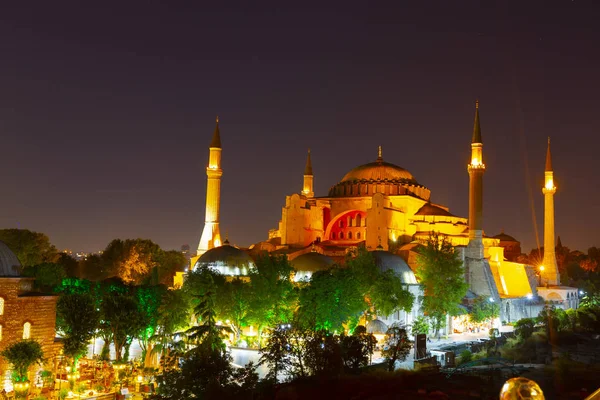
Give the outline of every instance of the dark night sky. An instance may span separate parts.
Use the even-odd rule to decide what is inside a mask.
[[[267,238],[268,229],[276,227],[286,195],[300,190],[307,147],[312,148],[316,195],[324,195],[350,168],[376,159],[378,145],[382,145],[384,160],[403,166],[432,191],[432,201],[449,206],[453,214],[468,215],[468,163],[475,99],[480,98],[485,161],[484,230],[492,236],[502,229],[518,238],[527,252],[536,242],[529,197],[532,193],[540,234],[542,230],[542,186],[546,136],[552,137],[556,183],[556,227],[564,245],[581,249],[600,244],[600,185],[598,181],[600,86],[600,6],[597,1],[398,1],[375,7],[364,1],[337,3],[280,2],[258,7],[252,3],[198,2],[113,2],[11,2],[0,9],[0,135],[2,139],[0,226],[26,228],[46,233],[59,248],[88,251],[102,250],[112,238],[148,237],[168,249],[187,243],[195,249],[203,226],[208,148],[217,113],[220,117],[223,147],[222,230],[234,244],[247,245]]]

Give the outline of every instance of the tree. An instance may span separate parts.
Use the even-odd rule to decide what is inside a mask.
[[[260,343],[263,329],[267,326],[273,326],[291,321],[296,304],[296,298],[293,284],[290,278],[293,268],[285,256],[274,255],[271,254],[263,256],[256,260],[255,267],[251,269],[249,276],[250,277],[251,297],[250,306],[248,314],[248,322],[257,326],[258,337]]]
[[[145,285],[135,287],[135,296],[137,301],[139,313],[139,322],[143,328],[139,330],[137,338],[142,350],[142,360],[146,363],[148,355],[152,353],[152,348],[154,345],[154,337],[158,329],[159,309],[162,303],[162,299],[168,290],[165,286],[161,285],[153,286]]]
[[[331,332],[344,330],[344,325],[352,319],[356,319],[366,308],[364,297],[360,290],[358,282],[354,278],[355,276],[350,269],[333,268],[325,271],[318,271],[313,274],[309,283],[300,290],[299,299],[298,319],[300,324],[314,330],[323,330]]]
[[[405,327],[399,324],[393,324],[388,329],[383,347],[382,354],[385,358],[388,367],[388,371],[394,371],[396,361],[404,361],[407,357],[412,347],[412,342],[408,339],[408,335]]]
[[[204,278],[207,280],[204,291],[196,296],[198,303],[194,309],[194,314],[199,324],[187,330],[187,333],[190,340],[196,343],[198,347],[204,347],[213,352],[218,352],[225,353],[226,348],[223,340],[226,336],[225,335],[231,328],[217,324],[215,306],[216,292],[211,273],[207,273]]]
[[[58,253],[55,247],[51,244],[49,239],[45,234],[32,231],[25,229],[2,229],[0,232],[0,239],[7,244],[10,249],[14,252],[24,268],[37,265],[44,263],[55,263],[58,259]]]
[[[189,326],[190,320],[190,305],[188,297],[185,291],[181,290],[168,290],[162,297],[160,305],[157,311],[157,326],[156,333],[152,339],[155,347],[150,351],[150,355],[157,353],[161,355],[161,358],[167,357],[169,351],[172,346],[172,339],[176,332]],[[144,362],[148,367],[151,362],[147,356]]]
[[[247,318],[250,311],[251,295],[251,286],[242,279],[236,277],[229,281],[225,281],[220,291],[218,290],[217,302],[221,305],[221,311],[220,315],[222,320],[228,321],[235,336],[235,342],[240,340],[242,329],[247,323]]]
[[[371,302],[378,315],[388,316],[399,310],[411,311],[414,301],[414,296],[407,290],[399,277],[395,275],[391,269],[379,274],[368,296]]]
[[[9,345],[0,354],[3,357],[11,364],[13,369],[11,377],[13,383],[22,383],[28,381],[28,371],[31,366],[36,363],[41,364],[43,361],[43,352],[40,344],[34,340],[22,340]]]
[[[128,340],[138,335],[140,331],[144,328],[144,322],[140,316],[138,304],[135,297],[129,294],[123,294],[116,291],[109,291],[103,295],[101,306],[102,329],[111,336],[115,350],[117,362],[122,360],[122,350],[126,345]]]
[[[350,371],[357,372],[360,368],[368,366],[372,355],[375,349],[377,343],[377,339],[372,334],[368,334],[364,326],[358,326],[352,335],[348,336],[343,334],[339,336],[343,362],[346,369]]]
[[[158,283],[162,284],[168,287],[172,287],[174,277],[177,272],[183,272],[188,262],[185,256],[182,252],[173,250],[168,251],[160,250],[157,255],[156,260],[156,264]]]
[[[464,278],[464,269],[461,261],[446,236],[433,232],[421,248],[417,261],[417,269],[416,274],[424,287],[423,310],[430,317],[436,336],[444,323],[447,315],[457,315],[460,311],[459,306],[468,289],[468,285]]]
[[[470,320],[476,323],[480,323],[488,320],[492,320],[499,317],[500,309],[499,305],[488,298],[481,296],[479,296],[474,300],[472,308],[469,314]]]
[[[429,323],[426,316],[418,316],[414,321],[411,328],[411,332],[413,336],[415,336],[419,334],[425,334],[429,333]]]
[[[514,333],[518,336],[523,340],[525,340],[532,336],[535,330],[535,320],[532,318],[524,318],[517,321],[514,326]]]
[[[64,268],[62,265],[54,263],[44,263],[33,266],[25,267],[21,275],[35,278],[34,284],[37,288],[51,292],[62,283],[63,279],[67,276]]]
[[[56,329],[64,337],[63,346],[64,354],[68,357],[72,358],[75,367],[78,360],[87,350],[87,345],[94,336],[95,332],[99,325],[99,314],[95,300],[90,294],[63,294],[59,299],[57,303],[57,318]]]
[[[223,399],[252,398],[258,382],[258,377],[252,363],[243,368],[234,371],[231,365],[231,358],[227,355],[204,348],[204,349],[191,352],[184,356],[180,368],[169,370],[157,376],[158,389],[156,394],[152,395],[151,399],[158,400],[173,400],[198,398],[205,399]]]

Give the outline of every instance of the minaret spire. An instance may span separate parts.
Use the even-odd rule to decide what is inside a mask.
[[[484,257],[483,230],[482,226],[483,214],[483,176],[485,172],[485,165],[483,162],[483,146],[481,138],[481,132],[479,116],[479,101],[476,101],[475,108],[475,116],[473,132],[471,144],[471,161],[468,165],[469,183],[469,213],[468,226],[469,240],[465,254],[465,260],[466,278],[471,290],[478,295],[495,298],[499,296],[490,267]]]
[[[219,127],[219,118],[217,115],[216,120],[216,125],[211,142],[209,147],[212,148],[221,148],[221,141]]]
[[[550,145],[550,137],[548,137],[548,142],[546,158],[545,167],[545,171],[552,171],[552,163]]]
[[[222,173],[221,164],[221,155],[222,151],[219,124],[219,118],[217,115],[216,120],[216,126],[209,147],[209,161],[206,169],[207,177],[206,205],[205,214],[205,223],[197,252],[198,256],[215,247],[221,246],[221,240],[219,223],[220,215],[220,186]]]
[[[485,165],[483,162],[483,146],[481,138],[481,132],[479,114],[479,102],[477,99],[476,103],[475,116],[471,147],[472,156],[471,157],[471,162],[468,166],[468,170],[470,178],[469,201],[469,236],[471,240],[477,239],[481,242],[482,234],[482,210],[483,196],[482,198],[483,183],[482,179],[485,171]]]
[[[554,195],[557,189],[554,183],[550,147],[550,138],[548,138],[548,143],[545,167],[545,182],[542,191],[544,195],[544,247],[543,270],[541,270],[541,280],[543,285],[560,285],[560,277],[557,264],[555,250],[554,207]]]
[[[311,157],[311,152],[309,148],[308,151],[305,168],[304,173],[304,178],[302,194],[309,198],[314,197],[313,184],[314,177],[313,176],[312,164]]]
[[[479,100],[476,100],[476,107],[474,123],[472,139],[472,143],[482,143],[481,129],[480,125],[479,110]]]
[[[378,162],[382,162],[383,161],[382,154],[382,146],[378,146],[378,156],[377,160]]]

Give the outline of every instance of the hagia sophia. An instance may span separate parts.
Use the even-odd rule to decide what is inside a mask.
[[[257,256],[265,252],[286,255],[296,271],[295,280],[309,279],[312,273],[343,262],[348,253],[362,245],[371,251],[379,267],[385,270],[393,269],[410,291],[422,296],[422,290],[414,274],[420,244],[434,232],[446,235],[464,264],[466,281],[469,285],[468,297],[482,296],[501,305],[500,320],[508,322],[537,315],[547,300],[562,308],[576,308],[578,304],[577,289],[560,285],[560,278],[554,251],[545,251],[542,265],[532,266],[515,262],[521,252],[519,242],[503,232],[495,236],[485,235],[483,228],[483,176],[485,172],[483,145],[478,103],[477,101],[471,143],[471,160],[467,167],[469,179],[469,218],[455,215],[444,205],[432,203],[430,189],[418,181],[408,170],[384,160],[381,146],[374,161],[352,169],[323,196],[315,195],[313,188],[314,177],[310,149],[307,156],[302,185],[299,192],[286,196],[278,226],[270,230],[266,239],[247,248],[237,248],[222,240],[219,223],[220,183],[223,172],[221,165],[222,146],[218,120],[209,148],[209,160],[207,169],[206,218],[196,257],[192,259],[192,266],[207,265],[226,275],[245,275]],[[545,184],[542,190],[545,200],[544,229],[544,249],[554,249],[554,194],[557,189],[554,183],[549,139],[545,168]],[[418,301],[409,313],[399,312],[392,316],[377,316],[386,324],[398,321],[408,324],[420,314]]]

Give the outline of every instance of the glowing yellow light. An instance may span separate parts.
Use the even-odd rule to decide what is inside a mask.
[[[553,189],[554,187],[553,183],[553,179],[547,179],[546,181],[545,188],[549,190]]]
[[[138,375],[137,380],[137,381],[141,383],[143,381],[143,377],[140,375]]]
[[[542,265],[540,265],[539,269],[541,270],[539,271],[544,271],[545,267]]]
[[[209,165],[209,169],[216,170],[218,169],[218,166],[213,164],[214,165]]]

